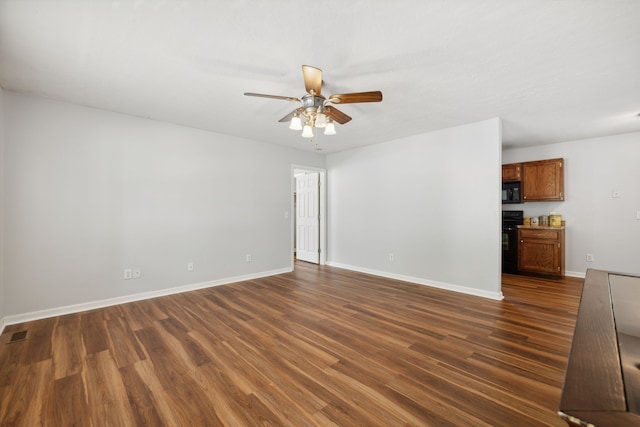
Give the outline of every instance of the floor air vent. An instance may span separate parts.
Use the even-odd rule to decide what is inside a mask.
[[[24,331],[14,332],[8,342],[9,343],[17,342],[19,341],[26,340],[27,338],[27,332],[26,330]]]

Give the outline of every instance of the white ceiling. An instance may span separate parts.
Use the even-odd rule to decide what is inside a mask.
[[[285,101],[242,96],[245,91],[299,97],[305,94],[300,65],[309,64],[323,69],[323,94],[382,90],[384,102],[339,106],[354,120],[337,128],[338,135],[322,137],[318,141],[326,153],[497,117],[502,117],[504,147],[544,144],[640,130],[640,1],[636,0],[367,0],[355,1],[333,0],[136,1],[74,0],[0,0],[0,83],[2,88],[258,140],[312,150],[313,145],[277,121],[298,105]]]

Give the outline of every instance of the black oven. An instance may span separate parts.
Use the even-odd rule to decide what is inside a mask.
[[[503,182],[502,187],[502,204],[510,204],[521,203],[521,182]]]
[[[516,274],[518,271],[518,237],[517,226],[523,224],[523,211],[519,210],[514,211],[502,211],[502,272],[505,273]]]

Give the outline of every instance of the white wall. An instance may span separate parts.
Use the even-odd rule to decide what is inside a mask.
[[[561,157],[565,159],[565,186],[566,200],[562,202],[526,203],[518,205],[509,205],[509,209],[522,209],[526,216],[542,215],[554,211],[562,215],[566,222],[566,269],[568,275],[584,276],[587,268],[592,268],[640,274],[640,220],[636,220],[636,212],[640,210],[640,132],[519,149],[507,149],[503,151],[503,163],[511,163]],[[594,262],[586,262],[586,253],[594,253]],[[620,198],[612,198],[612,191],[619,192]]]
[[[329,261],[334,265],[495,298],[501,298],[500,200],[501,146],[500,119],[481,122],[333,154],[327,156],[329,199]],[[394,253],[394,262],[389,261],[389,253]]]
[[[1,334],[4,327],[4,318],[5,308],[3,271],[4,273],[3,262],[3,250],[4,246],[3,242],[4,206],[5,206],[4,199],[4,167],[4,112],[3,105],[4,91],[0,87],[0,332]]]
[[[291,269],[291,224],[284,214],[291,209],[291,163],[325,168],[325,156],[224,135],[17,94],[5,91],[3,99],[5,148],[3,167],[4,179],[4,269],[2,273],[5,302],[3,316],[7,318],[95,301],[100,301],[198,283]],[[142,278],[123,281],[123,268],[141,267]],[[186,266],[189,261],[195,262],[195,270],[187,273]],[[246,253],[252,253],[252,263],[245,263]]]

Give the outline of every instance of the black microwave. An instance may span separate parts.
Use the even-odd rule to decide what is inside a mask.
[[[521,182],[504,182],[502,185],[502,204],[508,204],[521,203]]]

